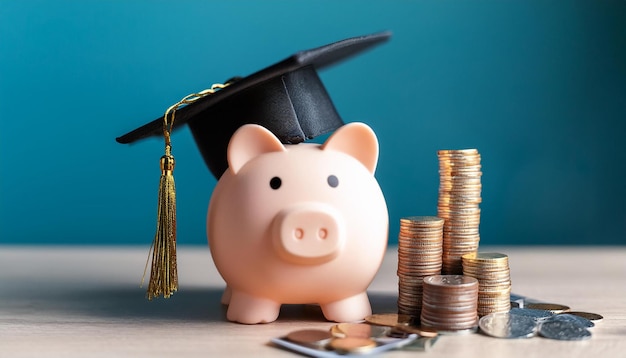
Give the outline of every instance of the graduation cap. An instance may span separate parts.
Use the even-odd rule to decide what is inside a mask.
[[[351,38],[320,47],[299,52],[277,63],[244,78],[237,78],[227,81],[227,86],[188,105],[177,110],[172,130],[185,124],[189,125],[193,136],[206,164],[215,177],[219,178],[227,168],[226,150],[232,134],[241,126],[248,123],[260,124],[270,130],[283,144],[296,144],[339,128],[343,123],[318,75],[316,70],[329,66],[387,40],[391,37],[390,31]],[[121,144],[131,143],[151,136],[163,136],[163,116],[116,139]]]
[[[167,298],[178,289],[176,255],[176,205],[173,175],[174,159],[171,154],[170,132],[185,124],[189,126],[198,147],[208,167],[215,177],[219,178],[227,168],[227,148],[231,137],[238,128],[249,123],[258,124],[268,129],[284,144],[296,144],[339,128],[343,123],[318,75],[316,70],[329,66],[387,40],[391,35],[388,31],[364,36],[351,38],[313,49],[299,52],[275,64],[244,78],[234,78],[226,82],[226,86],[220,85],[186,97],[167,110],[165,115],[118,138],[119,143],[130,143],[152,136],[163,136],[165,140],[165,154],[161,159],[161,177],[159,189],[157,228],[151,249],[151,272],[147,295],[149,299],[162,295]]]

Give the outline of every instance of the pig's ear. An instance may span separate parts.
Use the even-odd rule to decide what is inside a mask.
[[[343,152],[353,157],[363,164],[373,175],[377,165],[379,150],[378,142],[375,134],[370,127],[363,123],[353,122],[343,126],[330,136],[322,146],[322,150],[334,150]]]
[[[286,150],[282,143],[267,129],[259,125],[253,124],[246,124],[238,129],[233,135],[230,140],[227,151],[227,158],[230,169],[236,174],[247,162],[261,154],[272,152],[281,152]]]

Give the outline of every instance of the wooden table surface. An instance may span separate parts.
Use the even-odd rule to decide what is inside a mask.
[[[278,348],[269,343],[270,339],[298,329],[309,328],[329,329],[333,323],[324,321],[318,307],[306,305],[283,306],[279,320],[271,324],[245,325],[226,322],[224,309],[219,302],[224,284],[214,267],[207,247],[179,247],[180,289],[171,299],[148,302],[139,283],[147,255],[147,248],[127,247],[70,247],[42,246],[34,247],[0,246],[0,357],[233,357],[248,356],[295,357],[299,355]],[[385,353],[386,357],[405,357],[418,355],[436,357],[626,357],[626,246],[616,247],[517,247],[481,248],[480,251],[498,251],[509,255],[514,293],[547,302],[566,304],[573,309],[603,314],[604,319],[591,329],[593,335],[590,340],[569,342],[537,338],[510,340],[492,338],[479,334],[460,336],[442,336],[429,352],[396,351]],[[390,247],[382,267],[368,291],[375,313],[394,312],[397,298],[396,248]]]

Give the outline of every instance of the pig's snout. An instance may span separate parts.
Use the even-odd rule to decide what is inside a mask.
[[[282,209],[274,219],[275,235],[273,235],[274,245],[281,257],[287,261],[298,264],[317,264],[329,261],[336,257],[341,251],[344,245],[346,233],[343,220],[339,211],[327,205],[318,203],[308,203]]]

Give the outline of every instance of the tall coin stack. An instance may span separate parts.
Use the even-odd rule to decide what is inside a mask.
[[[467,149],[463,150],[438,150],[440,181],[438,207],[438,217],[445,219],[443,235],[443,258],[442,273],[454,275],[463,273],[461,257],[465,254],[477,251],[480,238],[479,234],[481,191],[481,157],[476,149]]]
[[[478,323],[477,308],[477,301],[479,284],[477,279],[471,277],[460,275],[435,275],[424,278],[423,291],[423,304],[421,314],[421,325],[434,328],[439,331],[472,331],[476,329]]]
[[[398,273],[399,280],[398,313],[408,315],[419,318],[422,306],[423,277],[441,274],[442,263],[443,219],[432,216],[415,216],[411,217],[401,218],[398,245]]]
[[[507,255],[499,253],[483,253],[480,252],[467,254],[462,257],[464,275],[476,278],[479,282],[478,301],[478,315],[482,317],[491,313],[502,312],[508,312],[510,309],[510,301],[511,285],[509,264]]]

